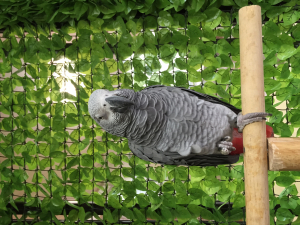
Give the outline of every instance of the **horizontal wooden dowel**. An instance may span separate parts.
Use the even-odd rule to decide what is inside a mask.
[[[300,171],[300,138],[277,138],[273,137],[275,138],[268,138],[268,145],[269,157],[268,155],[269,161],[269,170],[276,171]]]

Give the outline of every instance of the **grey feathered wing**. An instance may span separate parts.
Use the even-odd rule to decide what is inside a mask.
[[[232,164],[236,163],[239,159],[239,155],[203,155],[191,154],[188,156],[182,156],[175,152],[164,152],[157,150],[152,149],[154,148],[149,148],[137,145],[129,141],[129,147],[133,153],[135,155],[143,160],[161,164],[174,165],[198,166],[215,166],[223,164]],[[150,154],[145,154],[145,152],[148,153]]]
[[[166,88],[171,90],[177,88],[175,89],[180,89],[198,97],[200,99],[204,99],[202,100],[208,101],[212,103],[219,104],[225,106],[230,109],[237,114],[241,112],[241,110],[237,108],[232,105],[222,101],[219,99],[215,97],[201,93],[197,92],[193,90],[184,88],[182,87],[172,87],[161,85],[155,85],[147,87],[141,91],[154,90],[157,88]]]
[[[218,155],[220,154],[201,155],[192,153],[187,156],[181,156],[177,151],[170,152],[162,151],[152,147],[146,147],[129,140],[129,147],[134,154],[138,157],[144,160],[156,163],[172,165],[202,166],[216,166],[222,164],[231,164],[236,163],[239,159],[239,155]],[[218,99],[218,98],[201,93],[191,90],[183,88],[175,87],[169,87],[161,85],[146,87],[142,92],[151,93],[155,93],[160,90],[165,89],[169,91],[182,91],[187,92],[191,95],[196,96],[200,99],[216,104],[220,104],[228,108],[237,114],[241,111],[233,106]],[[165,113],[164,111],[160,113]]]

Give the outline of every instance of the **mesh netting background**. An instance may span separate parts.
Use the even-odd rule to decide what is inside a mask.
[[[127,140],[106,133],[89,117],[87,103],[92,91],[101,88],[109,89],[132,88],[137,91],[147,86],[158,84],[181,86],[219,97],[241,109],[237,10],[225,6],[217,17],[213,17],[206,23],[200,22],[197,15],[189,16],[187,12],[171,14],[161,11],[158,17],[142,14],[127,22],[118,17],[108,23],[99,18],[91,22],[82,20],[75,24],[62,24],[58,27],[48,26],[14,26],[1,32],[0,55],[1,88],[0,167],[1,175],[0,224],[67,224],[78,223],[139,223],[245,224],[245,206],[242,156],[238,165],[224,165],[216,167],[203,167],[165,166],[149,163],[133,156],[128,147]],[[268,124],[274,127],[275,134],[283,136],[297,136],[291,121],[299,92],[290,93],[294,100],[285,97],[290,86],[283,82],[289,82],[298,87],[299,83],[283,79],[288,77],[293,66],[297,69],[297,56],[280,56],[275,54],[284,54],[276,40],[290,43],[289,34],[282,35],[286,25],[279,16],[271,19],[263,14],[264,52],[267,56],[265,62],[266,90],[266,111],[274,113]],[[271,218],[280,216],[288,218],[287,223],[299,215],[296,181],[299,172],[269,172]],[[275,181],[279,177],[287,177],[280,189],[274,189]],[[282,88],[277,97],[274,91],[279,89],[281,84]],[[289,209],[285,204],[292,205]]]

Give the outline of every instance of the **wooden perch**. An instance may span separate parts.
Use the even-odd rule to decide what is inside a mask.
[[[269,159],[269,170],[276,171],[300,171],[300,138],[277,138],[273,137],[275,138],[269,138],[267,139],[268,143]]]
[[[255,112],[265,112],[264,83],[263,63],[262,40],[262,31],[261,10],[260,6],[253,5],[241,8],[239,12],[239,35],[240,39],[241,81],[242,111],[243,115]],[[243,141],[245,152],[244,158],[246,213],[246,221],[247,225],[270,225],[270,220],[269,205],[267,151],[266,134],[266,126],[264,121],[250,124],[245,127],[243,131]]]

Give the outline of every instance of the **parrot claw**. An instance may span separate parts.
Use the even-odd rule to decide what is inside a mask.
[[[258,122],[265,120],[267,116],[272,116],[272,114],[263,112],[251,113],[245,114],[247,115],[242,115],[241,111],[238,115],[237,120],[237,124],[238,130],[241,134],[245,126],[251,123]]]
[[[219,142],[218,146],[221,150],[220,151],[222,155],[229,155],[231,152],[236,150],[236,148],[232,146],[232,142],[230,142],[231,137],[229,136],[225,136],[227,137],[223,138],[222,142],[221,140],[220,143]]]

